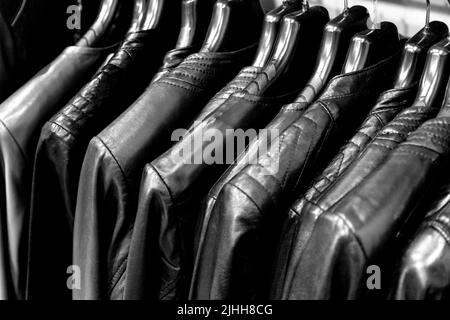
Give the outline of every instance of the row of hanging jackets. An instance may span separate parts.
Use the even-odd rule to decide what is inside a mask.
[[[331,19],[325,7],[309,5],[307,1],[289,1],[265,14],[258,0],[144,0],[128,1],[106,0],[101,3],[99,19],[88,32],[0,104],[0,299],[150,299],[154,300],[263,299],[440,299],[448,297],[450,284],[450,175],[445,174],[450,154],[450,39],[446,23],[426,20],[426,26],[410,39],[403,38],[391,22],[370,23],[368,10],[362,6],[344,7],[340,15]],[[246,140],[244,152],[228,154],[226,136],[231,130],[265,129],[277,135],[257,135]],[[179,161],[194,158],[200,149],[225,154],[231,162]],[[382,272],[381,290],[371,290],[367,285],[367,269],[375,264]],[[213,139],[204,139],[192,149],[192,140],[209,130],[220,133]],[[175,141],[172,133],[185,128],[181,141]],[[114,37],[124,38],[118,45]]]

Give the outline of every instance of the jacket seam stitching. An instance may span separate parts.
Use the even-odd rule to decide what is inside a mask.
[[[243,189],[238,186],[233,182],[228,182],[227,185],[231,185],[229,186],[233,187],[243,194],[251,203],[253,203],[259,212],[259,213],[263,213],[264,212],[258,205]]]
[[[25,153],[21,146],[16,139],[12,133],[2,120],[0,118],[0,122],[7,132],[8,134],[12,139],[16,145],[16,146],[19,150],[22,156],[25,161],[28,161],[28,158]]]
[[[450,233],[447,226],[445,225],[441,222],[435,220],[428,223],[429,226],[437,231],[446,241],[449,246],[450,246]]]

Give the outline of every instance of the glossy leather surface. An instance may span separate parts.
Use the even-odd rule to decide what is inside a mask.
[[[226,164],[235,160],[235,156],[227,154],[227,130],[235,130],[262,129],[276,114],[282,105],[294,99],[299,92],[279,92],[280,96],[268,97],[263,95],[249,94],[241,82],[249,83],[258,76],[261,68],[249,67],[243,69],[239,75],[210,103],[196,120],[205,120],[196,126],[185,136],[183,141],[176,145],[145,168],[141,188],[139,208],[131,245],[128,268],[127,298],[136,299],[152,298],[157,299],[186,299],[192,261],[192,246],[195,224],[199,210],[198,205],[203,197],[222,172],[228,168]],[[189,150],[185,159],[196,159],[197,150],[207,150],[213,146],[217,153],[227,157],[228,161],[221,158],[218,163],[208,163],[204,158],[197,162],[179,160],[179,154],[184,150]],[[213,141],[203,139],[203,134],[208,131],[221,136]],[[203,140],[202,146],[189,149],[190,144],[197,138]],[[227,96],[228,91],[231,95],[219,105],[216,101]]]
[[[132,228],[136,213],[140,179],[144,166],[170,147],[172,134],[175,129],[186,128],[218,90],[234,77],[243,66],[249,64],[256,49],[256,44],[235,52],[221,53],[198,53],[189,56],[177,67],[164,77],[152,84],[136,102],[107,128],[90,141],[81,172],[76,210],[74,236],[74,264],[79,265],[85,273],[80,290],[74,290],[74,299],[122,299],[126,277],[125,272]]]
[[[313,104],[296,120],[286,127],[282,127],[277,138],[269,141],[269,151],[259,155],[256,163],[250,163],[223,186],[218,198],[211,213],[202,245],[197,257],[196,269],[191,286],[191,299],[222,299],[239,298],[250,299],[267,298],[269,293],[269,276],[279,230],[280,214],[290,202],[293,195],[312,179],[311,174],[320,167],[320,162],[329,157],[335,146],[342,142],[354,129],[375,102],[380,92],[385,89],[385,80],[389,78],[391,69],[395,64],[398,54],[376,65],[354,73],[338,76],[332,79],[318,100]],[[272,121],[283,124],[283,119],[289,116],[289,108],[297,108],[296,104],[289,106]],[[266,128],[278,128],[270,125]]]
[[[393,151],[389,155],[383,164],[332,208],[320,216],[299,261],[293,271],[295,275],[284,291],[283,297],[287,299],[354,299],[362,297],[367,294],[366,279],[366,268],[370,265],[382,265],[398,233],[411,215],[420,214],[415,210],[426,197],[430,196],[430,192],[440,179],[441,172],[448,160],[450,152],[450,120],[448,110],[443,110],[437,117],[424,123]]]
[[[406,139],[408,135],[419,127],[425,121],[435,116],[440,107],[440,99],[434,99],[434,103],[428,104],[422,101],[416,101],[409,107],[400,112],[391,122],[378,132],[375,138],[362,152],[329,187],[309,201],[308,208],[292,211],[285,223],[282,243],[295,243],[294,249],[287,249],[280,244],[280,253],[284,258],[280,258],[278,267],[284,271],[279,273],[273,285],[272,296],[278,299],[285,299],[285,286],[289,286],[297,265],[302,258],[302,251],[317,221],[318,217],[337,203],[361,183],[385,161],[387,157],[398,145]]]
[[[199,264],[199,260],[202,256],[204,248],[205,237],[208,227],[212,211],[221,190],[236,175],[246,167],[248,163],[255,160],[259,150],[264,150],[262,149],[266,144],[268,140],[259,138],[255,141],[251,142],[248,148],[238,158],[234,164],[229,167],[226,171],[217,181],[203,200],[200,209],[198,221],[195,232],[194,247],[194,255],[192,283],[190,289],[189,298],[194,300],[194,284],[196,280]],[[265,129],[272,129],[282,131],[297,120],[303,113],[310,104],[306,102],[304,103],[293,103],[283,106],[281,111],[275,118]]]
[[[408,245],[399,262],[392,286],[390,298],[401,300],[448,300],[450,297],[450,216],[449,205],[450,203],[448,179],[441,187],[438,192],[431,197],[433,201],[427,205],[424,211],[426,217],[423,222],[418,231],[412,238],[412,242]]]
[[[68,47],[58,58],[40,72],[0,105],[0,133],[1,181],[0,212],[1,220],[0,227],[5,234],[6,241],[2,241],[0,249],[8,259],[4,260],[5,265],[0,268],[3,277],[8,279],[0,289],[0,298],[23,298],[26,268],[28,220],[28,214],[31,185],[33,158],[42,125],[62,106],[66,103],[93,74],[101,61],[110,49],[98,49],[86,47]]]
[[[84,155],[91,138],[100,132],[138,98],[148,85],[152,76],[157,71],[166,46],[171,45],[169,41],[165,44],[163,39],[153,30],[130,33],[113,56],[70,102],[47,122],[42,129],[35,157],[34,172],[30,213],[31,217],[30,230],[28,273],[28,299],[38,299],[42,297],[60,299],[71,299],[72,293],[66,286],[67,275],[66,270],[72,263],[72,248],[73,228],[78,182]],[[61,254],[57,256],[48,249],[57,237]],[[40,264],[43,258],[48,263],[44,265]],[[159,43],[158,48],[153,45]]]
[[[335,204],[360,183],[384,161],[391,151],[395,149],[398,145],[406,139],[408,135],[421,125],[425,121],[435,116],[439,109],[438,105],[414,104],[399,113],[391,122],[378,132],[375,138],[356,160],[343,173],[338,180],[333,183],[320,198],[320,207],[325,210]]]
[[[364,148],[375,138],[376,134],[394,118],[398,113],[412,104],[417,90],[417,83],[411,87],[400,89],[393,89],[382,93],[378,99],[376,104],[367,117],[360,128],[350,140],[340,150],[327,167],[315,180],[312,187],[308,190],[304,197],[306,201],[310,201],[320,195],[337,177],[341,175],[344,170],[353,162]],[[301,209],[297,205],[296,210]]]
[[[280,271],[275,274],[272,295],[278,299],[283,289],[291,280],[292,274],[289,270],[290,263],[295,263],[297,257],[301,255],[304,246],[314,227],[317,217],[323,212],[320,208],[327,208],[321,201],[326,195],[327,190],[360,155],[366,147],[386,124],[392,120],[399,112],[411,106],[417,91],[417,84],[409,88],[389,90],[380,95],[376,104],[356,134],[344,145],[331,162],[327,166],[315,179],[312,185],[291,208],[288,215],[284,217],[283,227],[279,243],[275,268]]]

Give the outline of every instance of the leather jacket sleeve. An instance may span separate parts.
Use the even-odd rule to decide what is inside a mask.
[[[4,223],[1,228],[7,229],[8,241],[3,241],[0,249],[7,258],[2,261],[7,265],[0,267],[1,272],[10,273],[4,276],[10,280],[3,282],[1,286],[12,285],[1,290],[7,295],[0,298],[24,298],[27,248],[28,216],[32,174],[32,162],[39,135],[39,131],[44,123],[59,108],[67,102],[70,98],[95,71],[97,64],[106,53],[106,49],[97,49],[86,47],[69,47],[54,61],[0,105],[0,132],[1,146],[0,156],[2,165],[0,179],[2,193],[1,197],[0,214]]]
[[[130,33],[120,47],[97,73],[66,106],[49,120],[42,128],[35,157],[30,213],[30,231],[28,267],[27,299],[36,299],[53,297],[57,299],[72,299],[72,293],[66,286],[67,275],[66,270],[72,263],[73,220],[75,215],[75,208],[79,177],[84,156],[90,139],[101,131],[132,103],[145,90],[153,73],[157,70],[164,48],[154,48],[154,42],[159,40],[154,30]],[[56,238],[58,239],[59,255],[48,249]],[[147,79],[142,76],[142,69],[150,73]],[[44,266],[42,260],[48,261]]]
[[[74,299],[122,299],[126,276],[125,272],[129,245],[136,212],[140,179],[145,163],[154,159],[172,144],[172,134],[175,129],[186,128],[214,94],[228,82],[245,65],[249,63],[254,53],[255,44],[239,51],[227,53],[199,53],[191,55],[167,75],[149,86],[145,93],[117,119],[90,142],[81,172],[77,200],[74,234],[74,264],[79,265],[83,273],[81,290],[74,290],[73,295]]]
[[[377,95],[384,89],[383,81],[390,75],[389,69],[396,61],[396,55],[375,66],[353,73],[336,77],[332,80],[320,98],[303,113],[299,119],[282,131],[277,139],[270,142],[269,151],[259,156],[256,162],[248,164],[245,168],[223,187],[212,211],[204,241],[202,255],[198,260],[197,271],[192,282],[191,292],[193,299],[227,299],[234,297],[250,299],[268,297],[269,282],[261,280],[268,278],[270,269],[262,266],[270,266],[274,253],[274,246],[279,230],[277,226],[280,218],[276,213],[284,210],[292,195],[311,178],[311,173],[318,167],[317,160],[319,156],[323,159],[329,156],[333,144],[341,143],[376,100]],[[278,116],[288,118],[289,112]]]
[[[276,265],[275,269],[279,271],[275,275],[271,293],[274,298],[281,298],[283,287],[289,283],[292,276],[289,267],[290,262],[295,262],[313,229],[316,219],[323,211],[326,206],[322,204],[320,200],[327,195],[327,190],[334,182],[339,183],[340,176],[356,161],[366,147],[386,124],[399,112],[411,106],[417,90],[417,84],[409,88],[398,90],[390,90],[383,93],[361,127],[351,139],[341,149],[323,172],[318,175],[312,185],[291,208],[288,215],[284,219],[282,230],[277,252]]]
[[[74,45],[89,28],[97,16],[101,0],[65,0],[53,1],[29,0],[23,1],[15,1],[19,3],[10,19],[17,48],[18,57],[20,62],[18,66],[18,76],[20,81],[17,85],[22,85],[57,57],[66,47]],[[97,44],[97,48],[106,47],[113,43],[118,43],[124,38],[129,26],[134,4],[126,2],[118,4],[120,9],[102,41]],[[69,16],[66,10],[72,5],[79,3],[83,9],[80,29],[67,28],[67,20]],[[23,8],[19,11],[22,4]]]
[[[383,264],[383,258],[376,254],[380,252],[386,253],[407,220],[413,214],[421,214],[414,211],[429,194],[428,190],[432,189],[439,177],[439,169],[448,159],[450,148],[450,118],[443,112],[437,118],[427,121],[392,152],[381,166],[337,204],[319,217],[313,232],[295,268],[295,275],[283,296],[288,299],[354,299],[360,297],[366,293],[364,277],[368,263],[379,265]],[[340,277],[333,277],[337,273]]]

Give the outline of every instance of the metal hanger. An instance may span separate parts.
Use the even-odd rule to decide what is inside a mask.
[[[111,24],[115,15],[119,2],[119,0],[103,0],[100,6],[100,10],[96,20],[90,28],[80,40],[78,41],[77,46],[94,46],[102,37],[106,32]]]
[[[233,51],[250,45],[256,42],[260,34],[260,26],[264,18],[264,14],[259,0],[217,0],[214,8],[212,17],[207,34],[206,38],[200,51],[205,52]]]
[[[430,47],[445,37],[448,33],[448,28],[445,23],[437,21],[430,22],[430,16],[431,8],[430,1],[426,0],[426,20],[425,27],[417,33],[417,34],[407,41],[404,47],[400,67],[397,73],[394,84],[394,88],[404,88],[408,87],[418,80],[419,80],[423,70],[428,51]]]
[[[257,92],[269,95],[278,93],[279,91],[288,92],[304,87],[311,75],[314,68],[321,41],[324,28],[329,19],[327,10],[323,7],[319,6],[309,7],[308,1],[302,1],[302,10],[286,15],[283,19],[277,39],[274,50],[269,62],[265,67],[265,72],[267,76],[267,81],[262,89],[260,83],[252,82],[246,89],[249,93]]]
[[[205,38],[211,18],[215,0],[200,1],[198,0],[182,0],[182,12],[181,27],[176,46],[177,49],[190,47],[194,45],[201,44]]]
[[[421,78],[417,96],[416,97],[415,103],[433,106],[440,105],[443,101],[447,84],[450,74],[450,36],[447,37],[436,44],[428,51],[427,59],[425,65],[424,71]],[[450,0],[446,0],[448,1],[450,4]]]
[[[263,67],[267,63],[274,48],[275,43],[279,28],[282,18],[288,14],[302,9],[302,2],[297,0],[284,0],[282,5],[276,8],[265,15],[262,31],[255,59],[252,65],[256,67]]]
[[[387,22],[378,23],[378,15],[377,0],[373,0],[373,7],[372,24],[371,28],[359,33],[353,37],[347,56],[345,64],[341,73],[347,73],[356,71],[368,66],[376,63],[393,54],[399,47],[400,43],[397,28],[393,23]]]
[[[348,1],[344,1],[344,9],[342,13],[328,23],[325,27],[322,42],[317,61],[315,70],[312,77],[304,89],[295,102],[304,103],[312,102],[317,95],[318,95],[330,78],[340,73],[345,60],[346,56],[352,37],[357,33],[366,29],[369,16],[369,12],[365,7],[359,6],[348,7]]]
[[[13,28],[22,14],[26,6],[28,1],[27,0],[23,0],[18,10],[11,23],[11,25]]]
[[[130,33],[136,32],[142,30],[146,15],[146,9],[148,4],[148,0],[135,0],[135,3],[133,11],[133,16],[132,20],[131,25],[128,31]]]
[[[425,105],[433,105],[440,104],[444,95],[446,86],[450,73],[450,38],[448,37],[435,45],[429,50],[425,67],[424,72],[422,75],[418,93],[416,99],[416,103],[422,103]]]

